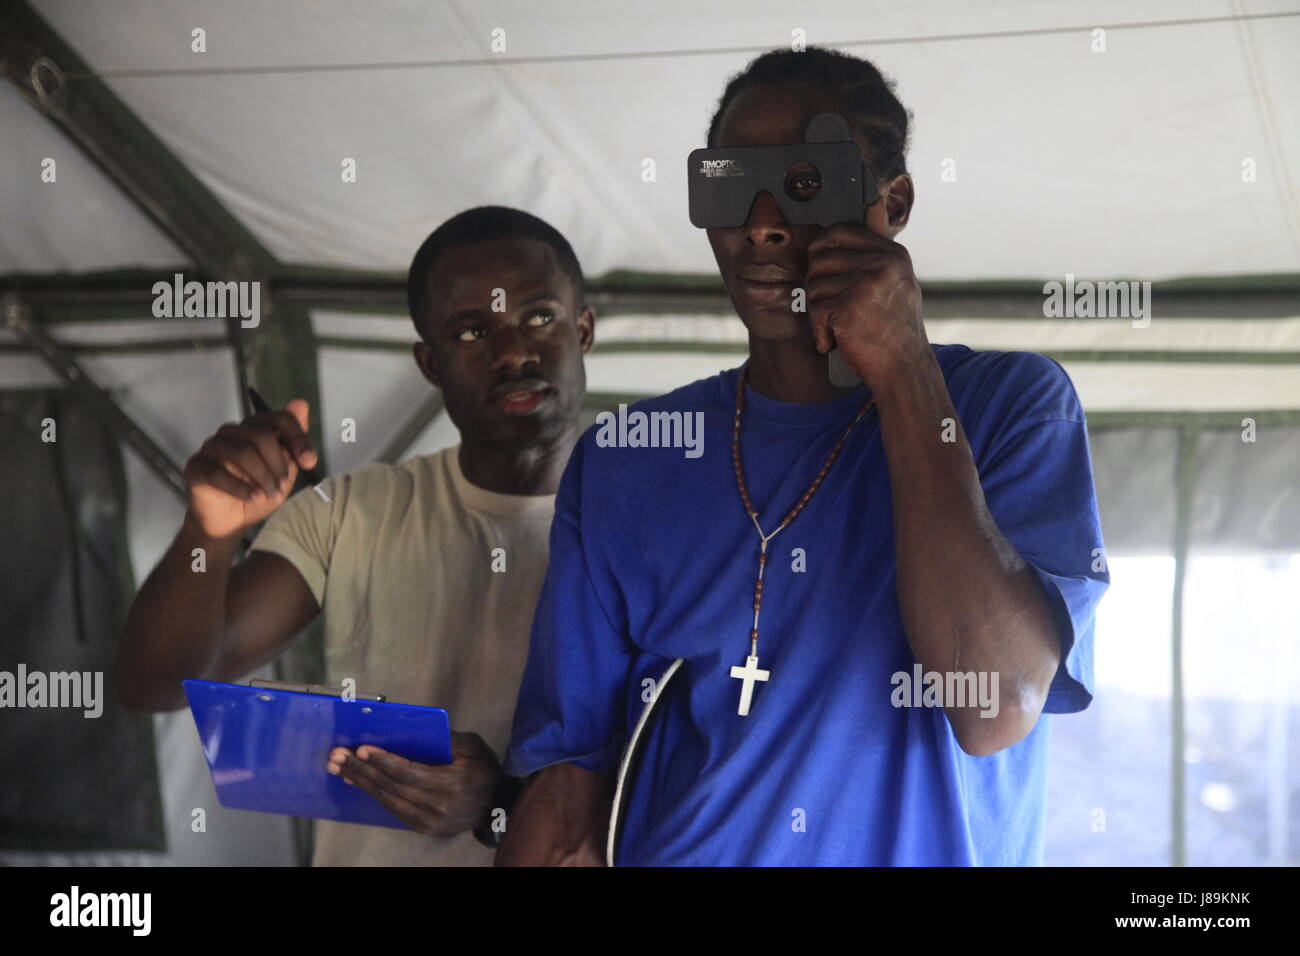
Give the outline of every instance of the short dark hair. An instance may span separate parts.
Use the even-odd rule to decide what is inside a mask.
[[[773,50],[756,57],[740,72],[731,77],[712,115],[706,141],[709,147],[714,146],[722,114],[733,98],[748,86],[800,81],[824,92],[834,99],[846,117],[871,144],[871,171],[880,180],[890,179],[906,172],[906,154],[911,116],[896,96],[893,81],[887,78],[869,61],[844,53],[819,47],[807,47],[802,53],[787,49]]]
[[[451,250],[477,243],[501,240],[536,240],[551,246],[562,272],[572,281],[579,309],[585,307],[585,281],[580,264],[570,244],[559,231],[541,219],[524,211],[502,206],[480,206],[459,213],[442,224],[428,236],[415,254],[408,272],[407,291],[408,307],[416,327],[420,332],[430,304],[429,278],[442,256]]]

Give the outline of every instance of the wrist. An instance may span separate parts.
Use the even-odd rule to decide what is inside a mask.
[[[922,412],[947,405],[949,398],[942,370],[931,350],[909,362],[891,363],[887,371],[876,374],[869,383],[882,413],[887,411]]]
[[[243,536],[244,529],[239,529],[225,536],[215,536],[205,530],[201,521],[188,507],[182,520],[181,535],[187,544],[203,547],[210,553],[227,551],[232,554],[236,551]]]
[[[475,838],[486,847],[494,849],[499,847],[505,823],[513,809],[516,800],[523,785],[523,781],[499,771],[485,814],[473,831]]]

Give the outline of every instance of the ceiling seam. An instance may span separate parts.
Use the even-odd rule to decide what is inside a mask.
[[[1249,75],[1256,104],[1264,130],[1266,143],[1277,173],[1277,179],[1281,193],[1280,202],[1296,256],[1296,261],[1300,263],[1300,211],[1297,207],[1295,190],[1290,180],[1290,174],[1282,150],[1270,101],[1260,66],[1253,35],[1253,26],[1246,16],[1243,8],[1245,0],[1233,0],[1233,6],[1237,15],[1237,33]]]

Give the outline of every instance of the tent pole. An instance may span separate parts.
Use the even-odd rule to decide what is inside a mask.
[[[441,390],[435,388],[430,396],[412,413],[381,452],[376,460],[391,464],[397,463],[439,413],[443,410],[444,404]]]
[[[188,489],[181,470],[158,445],[143,432],[117,404],[108,392],[101,388],[65,349],[46,332],[32,308],[15,295],[5,295],[5,325],[42,358],[45,362],[89,408],[119,439],[134,449],[146,466],[183,501],[188,501]]]
[[[1180,429],[1178,446],[1176,517],[1174,552],[1175,563],[1172,601],[1171,658],[1171,866],[1182,867],[1187,865],[1186,828],[1185,700],[1183,661],[1183,633],[1185,584],[1189,552],[1192,512],[1195,490],[1199,428],[1194,424],[1186,424]]]

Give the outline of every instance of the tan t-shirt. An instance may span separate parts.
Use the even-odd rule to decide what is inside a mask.
[[[325,480],[319,488],[300,491],[271,516],[251,547],[283,556],[299,570],[324,612],[327,676],[332,686],[351,676],[359,693],[383,693],[389,701],[446,708],[453,730],[478,733],[502,760],[508,744],[517,692],[526,660],[530,627],[548,560],[548,535],[556,496],[520,496],[492,493],[469,483],[459,467],[459,446],[396,465],[374,464]],[[317,820],[313,865],[491,865],[494,854],[467,832],[452,837],[426,836],[402,830]]]

